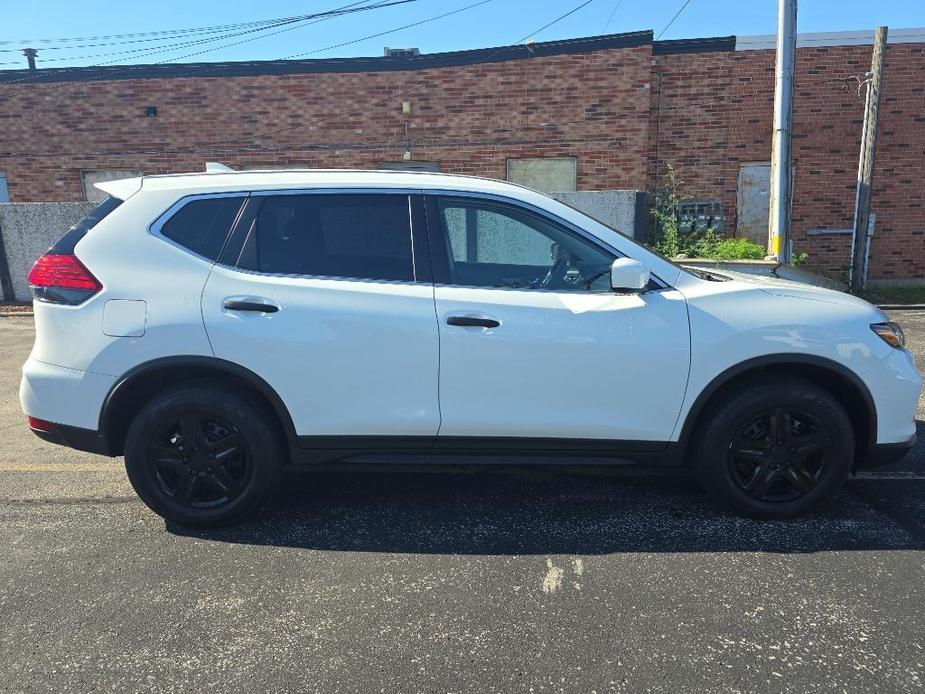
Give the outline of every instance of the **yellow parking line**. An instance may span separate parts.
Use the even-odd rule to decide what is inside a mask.
[[[81,471],[104,471],[123,468],[122,463],[49,463],[45,464],[37,463],[33,464],[27,463],[0,463],[0,472],[58,472]]]

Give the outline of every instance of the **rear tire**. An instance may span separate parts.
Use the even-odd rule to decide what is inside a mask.
[[[171,522],[190,527],[212,527],[231,524],[254,512],[270,495],[280,479],[284,451],[278,429],[264,411],[231,389],[205,384],[194,384],[172,388],[157,395],[138,412],[128,430],[124,453],[127,475],[138,496],[156,513]]]
[[[749,381],[737,387],[703,414],[699,421],[707,427],[700,435],[696,446],[695,471],[703,487],[719,502],[747,515],[765,518],[783,518],[799,515],[831,496],[848,475],[854,459],[855,439],[851,423],[844,409],[832,395],[808,381],[793,377],[775,378],[766,377]]]

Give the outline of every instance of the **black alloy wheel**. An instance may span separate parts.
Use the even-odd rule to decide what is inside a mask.
[[[855,459],[855,430],[843,406],[832,394],[813,383],[797,377],[764,375],[752,377],[720,393],[699,417],[694,450],[694,469],[701,484],[717,501],[744,514],[764,518],[784,518],[801,514],[831,496],[848,475]]]
[[[162,492],[179,504],[199,508],[215,508],[229,503],[238,498],[247,485],[252,471],[252,457],[246,442],[236,427],[215,417],[196,412],[188,412],[182,414],[152,437],[148,450],[150,470]]]
[[[810,492],[820,482],[825,464],[825,450],[829,443],[829,435],[816,418],[805,412],[779,407],[761,414],[745,424],[736,432],[729,447],[728,462],[733,479],[748,496],[767,502],[792,501]]]
[[[156,513],[177,524],[194,527],[207,527],[231,524],[256,510],[272,492],[280,478],[287,450],[281,428],[274,420],[271,412],[245,393],[235,391],[220,383],[205,381],[171,388],[156,395],[140,409],[131,424],[126,437],[124,454],[127,474],[137,494]]]

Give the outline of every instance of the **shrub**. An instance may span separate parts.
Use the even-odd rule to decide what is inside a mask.
[[[719,260],[758,260],[766,258],[766,249],[760,245],[743,238],[737,239],[726,237],[710,228],[700,232],[681,233],[678,215],[679,202],[687,197],[681,193],[682,184],[673,165],[669,162],[661,186],[657,191],[655,203],[652,213],[655,240],[652,244],[653,249],[670,258],[681,256]]]
[[[747,239],[742,238],[736,239],[724,238],[717,243],[711,254],[705,257],[718,260],[760,260],[766,258],[767,252],[765,248]]]

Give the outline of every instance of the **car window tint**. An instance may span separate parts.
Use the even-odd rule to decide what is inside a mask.
[[[408,196],[403,195],[329,194],[271,196],[265,200],[255,223],[252,235],[244,254],[250,267],[261,272],[377,280],[412,281],[414,276]]]
[[[165,222],[161,229],[161,234],[190,250],[213,261],[217,259],[244,199],[243,196],[198,199],[190,201]]]
[[[76,244],[85,237],[88,232],[113,211],[122,204],[122,200],[111,196],[105,198],[85,217],[69,229],[65,235],[49,249],[49,254],[67,255],[74,252]]]
[[[554,223],[530,212],[506,204],[466,199],[442,199],[437,203],[448,246],[451,278],[454,284],[471,286],[550,289],[562,291],[610,290],[608,269],[614,257]]]

